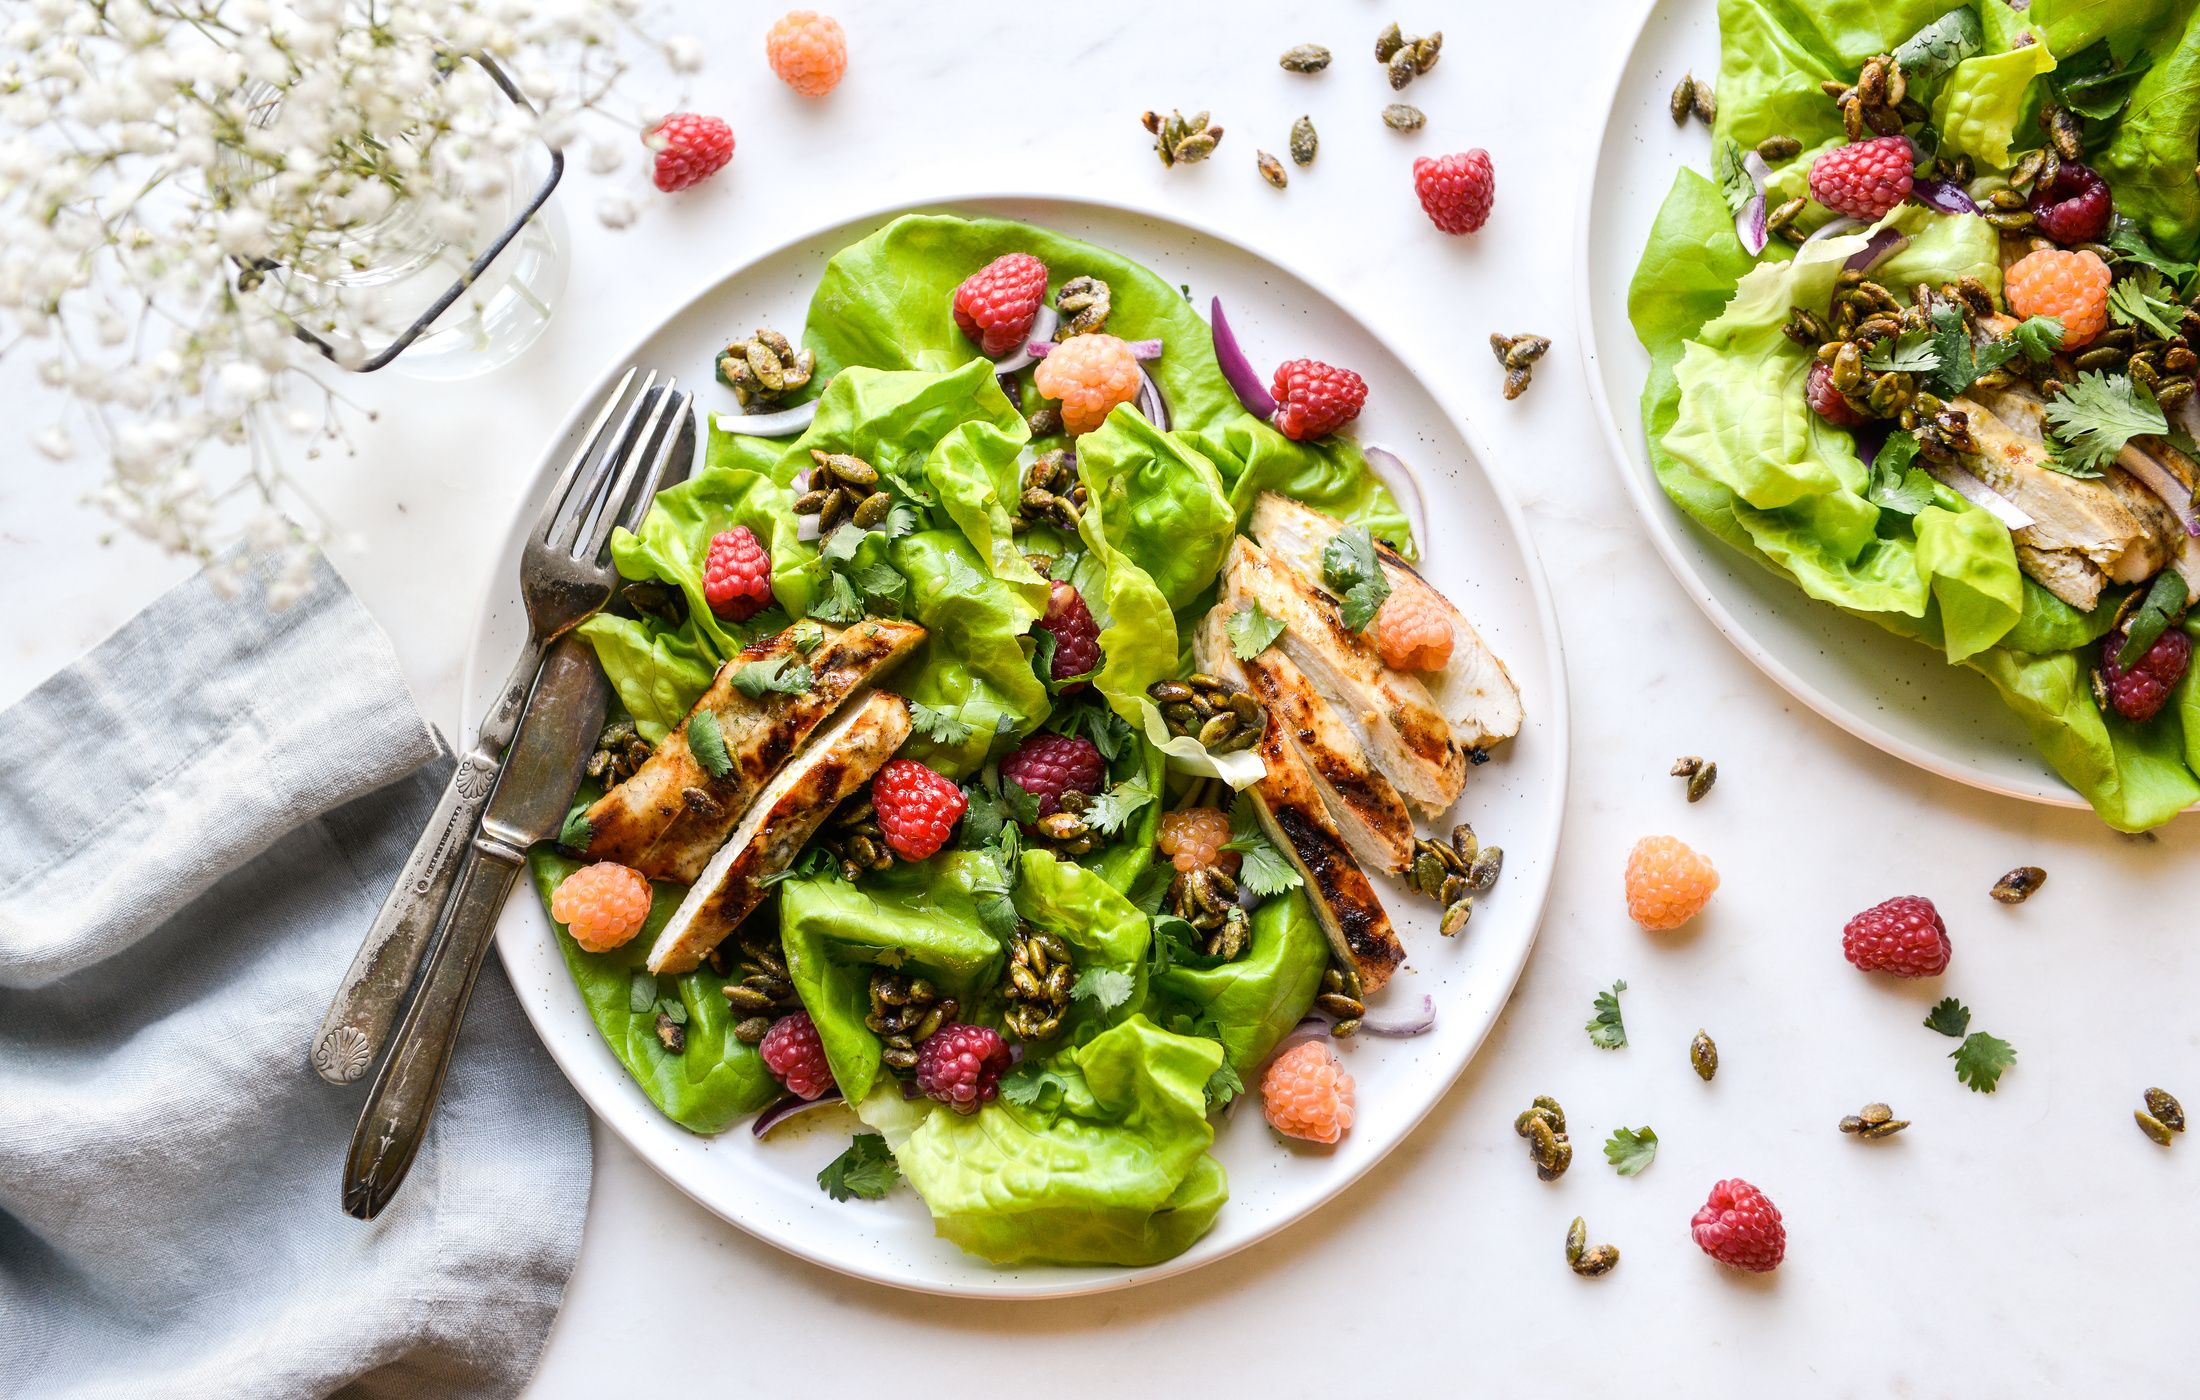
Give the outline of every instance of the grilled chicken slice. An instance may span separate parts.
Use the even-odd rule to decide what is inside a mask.
[[[1267,772],[1248,792],[1265,832],[1299,872],[1316,916],[1342,967],[1350,970],[1359,995],[1371,994],[1385,985],[1405,953],[1385,910],[1325,806],[1314,776],[1285,732],[1272,716],[1257,747]],[[1220,607],[1212,612],[1194,644],[1201,668],[1235,685],[1246,686],[1251,681],[1224,639],[1218,619],[1227,615]]]
[[[1363,864],[1394,873],[1404,871],[1411,863],[1414,833],[1411,814],[1394,786],[1373,765],[1359,741],[1296,666],[1277,648],[1271,647],[1242,664],[1246,686],[1268,711],[1271,727],[1280,730],[1296,750],[1348,846]],[[1229,612],[1219,605],[1207,614],[1195,644],[1202,669],[1214,673],[1210,658],[1226,654],[1233,660],[1224,626]]]
[[[649,877],[693,884],[762,788],[826,719],[920,642],[925,630],[912,623],[873,619],[833,632],[804,656],[785,632],[756,642],[726,663],[688,718],[706,708],[716,717],[731,766],[725,774],[712,778],[690,751],[685,719],[628,780],[615,787],[589,808],[589,857],[631,865]],[[745,697],[732,681],[743,666],[782,659],[809,666],[812,683],[803,693]]]
[[[1277,644],[1338,714],[1370,758],[1408,803],[1432,817],[1453,805],[1464,788],[1468,760],[1436,702],[1417,678],[1385,667],[1371,638],[1344,626],[1336,599],[1246,538],[1236,539],[1225,571],[1221,602],[1228,612],[1252,602],[1285,625]]]
[[[2136,582],[2156,572],[2168,558],[2170,542],[2160,529],[2160,520],[2132,495],[2151,495],[2113,469],[2098,479],[2078,479],[2045,466],[2049,455],[2029,405],[2021,395],[1982,391],[1980,397],[2007,411],[2007,418],[1976,399],[1958,397],[1950,406],[1965,413],[1980,453],[1965,462],[1985,484],[2033,517],[2035,523],[2012,533],[2021,566],[2048,590],[2075,607],[2090,611],[2109,582]]]
[[[646,967],[656,973],[690,971],[747,917],[766,896],[769,879],[788,868],[832,809],[862,788],[910,735],[909,708],[901,697],[875,690],[834,719],[762,789],[732,835],[710,859],[651,948]]]
[[[1450,619],[1453,642],[1452,659],[1443,670],[1423,678],[1462,747],[1474,749],[1516,736],[1524,716],[1518,690],[1501,659],[1486,645],[1474,627],[1442,594],[1432,587],[1401,557],[1378,541],[1375,549],[1394,593],[1424,598]],[[1320,580],[1322,554],[1331,539],[1343,528],[1342,521],[1271,491],[1259,497],[1250,520],[1251,534],[1265,550],[1309,580]]]

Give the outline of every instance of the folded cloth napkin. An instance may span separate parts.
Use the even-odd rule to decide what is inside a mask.
[[[29,1397],[511,1396],[526,1383],[562,1298],[587,1213],[591,1158],[585,1112],[531,1032],[496,961],[483,972],[434,1123],[402,1193],[375,1223],[355,1221],[340,1210],[340,1169],[366,1086],[330,1087],[309,1069],[308,1047],[332,993],[437,797],[452,761],[419,716],[385,636],[325,561],[316,560],[313,591],[283,612],[265,606],[266,569],[254,571],[242,597],[224,597],[202,576],[173,590],[88,656],[0,715],[0,1396]]]

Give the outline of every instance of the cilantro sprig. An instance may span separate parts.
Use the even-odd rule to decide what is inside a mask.
[[[1628,1042],[1618,995],[1626,990],[1627,984],[1622,980],[1616,980],[1609,991],[1598,992],[1593,1002],[1593,1014],[1585,1028],[1593,1045],[1602,1049],[1613,1049],[1625,1047]]]
[[[1639,1174],[1653,1162],[1658,1148],[1658,1136],[1652,1128],[1629,1129],[1623,1126],[1614,1131],[1604,1144],[1604,1152],[1607,1160],[1622,1177],[1631,1177]]]
[[[1233,805],[1231,814],[1233,835],[1222,849],[1238,852],[1243,856],[1238,878],[1241,885],[1262,897],[1277,896],[1301,885],[1302,879],[1297,869],[1268,839],[1259,822],[1251,797],[1241,796]]]
[[[877,1200],[886,1196],[901,1179],[899,1169],[883,1137],[875,1132],[855,1134],[848,1148],[816,1174],[819,1187],[832,1199],[841,1203],[853,1198]]]
[[[808,665],[784,655],[767,660],[747,663],[735,669],[730,678],[735,689],[750,698],[760,698],[771,693],[802,694],[812,686],[813,673]],[[694,746],[693,724],[690,720],[690,746]],[[724,750],[721,733],[718,739],[721,756]],[[712,717],[711,730],[717,731],[716,718]],[[701,711],[696,718],[708,715],[709,711]]]
[[[1995,1091],[2002,1073],[2014,1065],[2017,1055],[2015,1048],[2008,1042],[1983,1032],[1972,1032],[1949,1056],[1955,1063],[1955,1072],[1960,1081],[1976,1092],[1990,1093]]]
[[[1971,1011],[1953,996],[1943,999],[1930,1010],[1923,1024],[1939,1034],[1953,1038],[1962,1038],[1966,1033],[1971,1015]]]
[[[1284,622],[1267,614],[1257,603],[1246,603],[1228,616],[1225,622],[1225,631],[1234,653],[1239,660],[1252,660],[1272,645],[1284,630]]]
[[[2096,477],[2134,437],[2164,434],[2168,428],[2166,417],[2151,392],[2125,375],[2088,371],[2066,386],[2062,394],[2048,401],[2045,412],[2057,438],[2057,449],[2050,464],[2069,475]]]
[[[1322,558],[1323,582],[1339,595],[1344,624],[1353,631],[1366,630],[1392,589],[1379,560],[1370,534],[1365,526],[1352,526],[1337,533],[1324,548]]]

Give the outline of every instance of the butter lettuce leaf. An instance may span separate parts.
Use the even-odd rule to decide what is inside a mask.
[[[1077,444],[1077,468],[1093,508],[1104,513],[1108,540],[1151,579],[1172,611],[1185,609],[1213,585],[1235,531],[1236,519],[1214,463],[1180,436],[1162,432],[1134,410],[1120,407],[1096,430],[1083,436]]]
[[[620,700],[636,723],[637,732],[653,744],[662,742],[710,686],[720,661],[716,648],[700,632],[693,617],[677,629],[652,619],[636,619],[599,611],[575,628],[590,644]]]
[[[1252,939],[1246,951],[1234,960],[1211,967],[1169,966],[1154,979],[1152,1016],[1166,1026],[1188,1030],[1194,1026],[1211,1031],[1226,1049],[1228,1062],[1248,1084],[1277,1044],[1309,1012],[1330,959],[1329,947],[1303,890],[1295,890],[1263,902],[1251,915]]]

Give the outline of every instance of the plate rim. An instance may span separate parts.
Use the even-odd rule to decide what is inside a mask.
[[[1548,575],[1522,505],[1495,466],[1487,441],[1436,380],[1415,375],[1443,418],[1468,451],[1521,551],[1521,580],[1534,600],[1536,630],[1548,648],[1547,742],[1560,787],[1544,830],[1532,833],[1535,849],[1550,853],[1531,879],[1528,934],[1489,1011],[1428,1098],[1383,1146],[1354,1168],[1332,1179],[1300,1209],[1277,1213],[1225,1248],[1201,1255],[1197,1242],[1175,1258],[1150,1266],[1093,1266],[1064,1274],[1061,1285],[1008,1285],[1005,1280],[1033,1275],[1000,1268],[1002,1283],[942,1284],[815,1253],[775,1231],[727,1213],[684,1178],[688,1169],[666,1159],[629,1129],[627,1103],[602,1104],[591,1090],[592,1075],[568,1060],[566,1050],[515,977],[514,989],[535,1035],[592,1114],[653,1171],[708,1213],[775,1249],[850,1278],[933,1296],[1014,1300],[1091,1296],[1179,1276],[1261,1244],[1335,1202],[1413,1135],[1452,1090],[1501,1020],[1541,936],[1555,883],[1571,781],[1571,713],[1563,640]],[[1387,347],[1398,343],[1321,277],[1208,220],[1134,199],[1043,189],[981,186],[837,210],[778,241],[731,258],[619,350],[543,440],[558,443],[647,344],[702,299],[753,267],[785,254],[829,229],[921,212],[954,212],[992,203],[1079,205],[1182,228],[1291,274],[1336,306]],[[485,621],[504,590],[493,567],[477,598],[461,674],[458,731],[471,744]],[[507,902],[495,931],[498,957],[507,961],[507,942],[534,935],[547,919],[528,886],[525,899]],[[533,502],[523,492],[497,540],[506,541],[531,522]]]
[[[1608,74],[1600,124],[1582,174],[1576,213],[1574,251],[1578,275],[1573,280],[1577,352],[1613,465],[1653,546],[1682,590],[1736,651],[1808,709],[1851,736],[1908,765],[1975,789],[2051,808],[2091,811],[2091,805],[2041,760],[2041,780],[2035,785],[2018,784],[1943,756],[1888,729],[1818,689],[1776,656],[1718,596],[1681,547],[1679,530],[1698,528],[1658,490],[1645,453],[1637,457],[1597,367],[1602,355],[1596,336],[1590,256],[1598,212],[1598,173],[1617,118],[1623,88],[1636,63],[1651,22],[1670,0],[1647,0],[1618,62]],[[1832,607],[1796,592],[1808,607]]]

